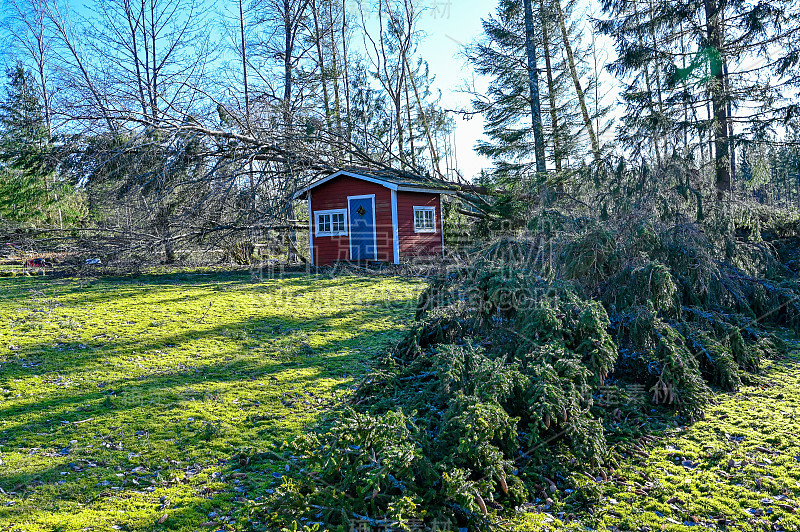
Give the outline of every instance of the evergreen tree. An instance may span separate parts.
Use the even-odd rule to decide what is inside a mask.
[[[629,146],[640,144],[642,137],[651,139],[650,147],[658,162],[675,151],[682,141],[688,155],[699,151],[701,159],[710,161],[718,197],[722,198],[731,188],[732,177],[735,173],[733,158],[735,144],[766,136],[798,114],[800,107],[795,96],[800,82],[800,38],[800,11],[796,3],[785,1],[752,3],[741,0],[603,0],[603,8],[609,18],[599,24],[600,30],[615,38],[618,56],[610,69],[627,82],[623,96],[627,110],[619,138]]]
[[[489,140],[478,142],[477,151],[495,161],[495,176],[514,178],[520,174],[535,169],[536,148],[528,63],[525,17],[522,3],[511,0],[501,0],[495,14],[483,21],[484,37],[468,50],[468,56],[478,73],[492,78],[487,91],[473,94],[473,108],[485,118],[484,131]],[[572,21],[575,2],[567,2],[560,10],[555,0],[541,0],[532,4],[534,47],[537,51],[538,69],[544,71],[544,84],[540,79],[541,119],[547,162],[559,171],[571,161],[582,161],[589,149],[596,153],[597,139],[590,121],[606,113],[604,109],[583,116],[581,102],[594,87],[595,80],[586,75],[586,49],[581,44],[577,25]],[[573,77],[591,78],[584,88]],[[570,68],[567,47],[571,53],[574,70]],[[562,17],[564,22],[564,33],[561,28]]]
[[[7,71],[8,82],[5,97],[0,104],[0,217],[17,222],[33,222],[43,216],[52,198],[49,192],[48,179],[52,180],[53,171],[50,154],[50,140],[48,136],[44,110],[37,92],[35,78],[19,62]]]
[[[525,47],[531,109],[536,167],[536,171],[540,174],[546,172],[544,145],[542,128],[541,105],[539,93],[538,62],[535,39],[534,25],[531,0],[523,0],[524,7]]]

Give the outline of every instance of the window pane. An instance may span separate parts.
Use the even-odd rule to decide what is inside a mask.
[[[435,231],[435,211],[430,208],[418,208],[414,210],[414,219],[415,229],[418,231]]]
[[[337,213],[333,215],[333,232],[343,232],[345,228],[344,225],[344,213]]]
[[[347,234],[346,223],[346,214],[343,212],[330,212],[328,213],[316,213],[317,219],[318,232],[324,235]]]

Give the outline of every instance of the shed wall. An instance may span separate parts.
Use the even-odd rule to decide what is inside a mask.
[[[389,262],[394,261],[391,198],[391,190],[381,185],[347,176],[341,176],[311,189],[312,229],[316,232],[314,212],[321,210],[336,209],[348,209],[347,196],[353,196],[375,194],[375,216],[377,251],[377,260]],[[348,236],[319,237],[315,234],[313,240],[314,252],[314,264],[319,266],[330,264],[339,261],[350,260],[350,242]]]
[[[443,251],[443,233],[440,194],[424,193],[397,191],[398,221],[398,230],[400,245],[400,261],[420,257],[441,258]],[[435,207],[436,233],[416,233],[414,229],[414,206]]]

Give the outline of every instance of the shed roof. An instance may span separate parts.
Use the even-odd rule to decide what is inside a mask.
[[[293,194],[293,199],[300,199],[305,197],[308,191],[328,181],[341,176],[348,176],[370,182],[376,183],[396,191],[423,192],[446,194],[453,194],[461,188],[458,184],[448,182],[399,170],[374,169],[358,167],[349,167],[317,180]]]

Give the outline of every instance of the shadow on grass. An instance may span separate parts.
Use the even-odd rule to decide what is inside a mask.
[[[382,348],[389,338],[376,336],[389,325],[369,326],[370,320],[400,319],[403,309],[414,307],[410,297],[388,305],[380,294],[363,297],[362,288],[375,288],[375,279],[310,277],[306,276],[249,282],[251,276],[238,272],[231,274],[167,274],[101,279],[86,289],[64,281],[52,285],[34,278],[14,287],[10,300],[68,298],[67,305],[100,305],[107,301],[146,296],[145,306],[176,305],[187,296],[159,295],[159,287],[171,286],[203,289],[191,299],[212,297],[216,292],[234,290],[250,291],[256,303],[266,305],[264,315],[223,325],[201,326],[158,336],[129,334],[112,341],[65,341],[54,347],[54,338],[8,353],[0,365],[0,402],[4,385],[14,389],[13,381],[26,381],[25,397],[7,397],[9,405],[0,403],[0,448],[21,466],[0,468],[0,488],[20,492],[29,505],[47,496],[44,506],[58,508],[61,500],[88,504],[105,499],[109,483],[138,463],[149,463],[165,477],[184,470],[189,462],[217,457],[217,468],[225,476],[238,469],[260,467],[276,456],[262,450],[290,435],[330,407],[330,399],[350,385],[342,374],[363,372],[363,347]],[[162,527],[181,528],[181,511],[197,518],[208,505],[225,506],[240,487],[229,483],[208,493],[194,484],[191,491],[201,494],[173,511]],[[351,310],[341,310],[329,302],[315,312],[292,313],[293,297],[320,296],[329,288],[343,291]],[[111,497],[141,497],[145,480],[138,485],[127,483]],[[212,340],[210,352],[193,356],[184,347],[197,340]],[[197,406],[199,396],[210,401],[207,417],[188,423],[186,411],[206,411],[205,402]],[[230,461],[232,452],[247,446],[251,461],[244,466]],[[273,313],[268,305],[278,290],[290,297]],[[176,488],[173,481],[161,478],[149,484],[158,492]],[[268,475],[248,480],[250,488],[268,485],[276,479]],[[152,457],[142,450],[150,437],[158,443]],[[14,507],[0,508],[0,521],[14,513]],[[304,406],[321,395],[328,397],[323,405]],[[72,437],[77,442],[74,450],[59,452]],[[165,364],[159,365],[157,350],[167,349]],[[145,368],[129,357],[146,354]],[[127,424],[125,436],[113,436],[118,426]],[[322,331],[332,336],[317,336],[308,343],[303,340]],[[261,351],[250,352],[245,344],[255,344]],[[238,409],[234,417],[226,417],[226,410]],[[36,520],[34,509],[23,518]],[[85,469],[87,460],[96,462],[92,469]],[[0,292],[9,285],[0,279]],[[29,338],[38,333],[31,329],[25,333]],[[98,448],[106,443],[120,448]],[[142,528],[153,529],[152,520]]]
[[[263,318],[253,319],[202,329],[187,329],[180,333],[162,336],[145,343],[135,336],[117,341],[90,341],[86,344],[79,341],[59,342],[55,348],[52,342],[40,343],[17,350],[6,361],[0,372],[0,385],[4,379],[46,375],[56,370],[62,377],[76,377],[80,370],[95,365],[104,363],[135,347],[139,354],[181,345],[190,341],[205,340],[230,340],[231,335],[244,334],[249,342],[264,342],[263,338],[249,337],[254,333],[270,337],[271,342],[290,340],[292,335],[334,330],[348,330],[347,321],[358,321],[375,311],[361,310],[344,310],[318,314],[314,319],[291,319],[272,315]],[[313,350],[313,354],[323,355],[367,343],[371,333],[364,333],[355,337],[317,343]],[[285,349],[278,355],[281,359],[302,354],[309,355],[307,346],[296,345],[291,349]],[[7,413],[0,409],[0,418]],[[393,312],[393,308],[387,308],[387,313]]]
[[[200,420],[190,428],[172,422],[184,413],[187,403],[205,395],[214,396],[216,385],[241,386],[252,378],[269,379],[289,370],[293,372],[290,383],[292,391],[312,386],[324,371],[321,367],[321,357],[299,357],[289,361],[255,363],[251,360],[235,360],[229,363],[198,366],[153,377],[108,383],[108,389],[88,390],[39,401],[32,405],[17,405],[0,410],[0,417],[7,419],[21,418],[20,422],[6,427],[0,434],[0,445],[22,450],[31,434],[52,434],[62,441],[82,433],[107,434],[109,444],[126,439],[124,448],[87,453],[59,455],[58,447],[36,449],[37,453],[48,452],[59,465],[0,474],[0,488],[24,498],[36,493],[58,492],[57,501],[73,500],[82,504],[91,504],[110,491],[105,482],[115,482],[116,471],[129,469],[139,461],[130,458],[129,432],[148,432],[153,438],[171,441],[176,457],[186,450],[205,448],[218,436],[205,434],[206,427],[218,427],[217,421]],[[264,440],[278,440],[287,436],[287,430],[279,425],[285,419],[295,417],[302,419],[313,417],[315,412],[292,409],[282,404],[281,383],[275,383],[278,390],[269,397],[258,397],[263,401],[255,411],[252,423],[261,442],[250,437],[245,443],[254,446],[264,445]],[[84,473],[71,471],[69,463],[82,463],[90,456],[101,464],[89,473],[100,477],[75,479]],[[131,490],[139,490],[148,485],[160,489],[169,489],[174,482],[148,484],[140,481],[140,485],[124,484],[113,496],[128,497]],[[207,498],[213,506],[225,506],[231,493],[224,491]],[[114,437],[113,428],[108,425],[126,425],[126,438]],[[153,418],[140,421],[132,411],[150,410]],[[335,393],[349,387],[346,381],[328,387],[328,393]],[[225,463],[222,468],[224,475],[240,468],[236,463]],[[236,449],[223,443],[227,450],[220,458],[227,460]],[[190,507],[180,510],[196,517],[204,512],[192,512]],[[203,386],[203,390],[187,393],[186,388]],[[273,482],[269,476],[252,486]],[[168,477],[174,475],[177,467],[171,466],[172,472],[161,471]],[[171,511],[172,522],[181,522]],[[103,438],[91,440],[100,444]],[[64,489],[65,480],[70,489]]]
[[[87,349],[80,353],[66,349],[55,349],[45,343],[16,352],[15,360],[8,361],[0,371],[0,384],[7,379],[17,379],[50,374],[57,368],[58,375],[68,379],[76,374],[77,369],[104,362],[120,355],[114,351],[135,346],[142,353],[162,348],[166,345],[179,345],[190,340],[209,338],[225,338],[223,333],[234,330],[260,329],[264,328],[295,332],[309,332],[327,325],[330,321],[350,317],[352,312],[343,311],[326,314],[315,320],[282,319],[273,317],[262,320],[250,320],[233,325],[226,325],[200,331],[192,330],[162,338],[158,341],[144,344],[134,338],[121,342],[105,343],[101,349],[109,353],[100,356],[93,350]],[[294,351],[279,353],[275,359],[257,362],[252,355],[231,355],[234,359],[224,364],[190,366],[183,370],[171,371],[156,377],[144,378],[137,376],[115,380],[107,380],[102,383],[104,389],[112,389],[116,395],[131,395],[145,400],[149,389],[163,390],[168,384],[181,386],[213,382],[229,382],[240,380],[242,375],[255,375],[266,376],[285,370],[288,362],[293,369],[322,368],[323,359],[339,356],[337,351],[368,343],[373,333],[369,332],[348,338],[320,344],[313,349],[305,346],[294,346]],[[35,403],[22,404],[0,409],[0,419],[8,419],[23,413],[27,415],[41,413],[40,419],[48,417],[53,409],[75,404],[82,404],[105,397],[101,390],[47,400],[36,399]],[[46,366],[32,368],[23,366],[23,361],[46,360]],[[25,423],[28,430],[36,431],[41,420]],[[77,416],[61,415],[64,421],[76,421]],[[0,437],[4,437],[8,431],[2,431]],[[310,350],[303,354],[299,354],[305,349]]]
[[[219,292],[224,292],[235,288],[250,290],[254,288],[267,290],[274,287],[273,282],[278,282],[284,290],[290,289],[309,290],[309,283],[322,283],[314,290],[335,287],[357,291],[360,288],[374,286],[375,279],[350,276],[341,276],[318,274],[294,273],[283,276],[260,275],[255,273],[235,271],[212,273],[172,273],[101,277],[89,281],[67,278],[54,281],[46,277],[24,278],[20,279],[0,278],[0,300],[17,300],[31,297],[31,291],[38,291],[37,296],[49,297],[45,290],[58,289],[60,297],[79,296],[81,305],[98,304],[123,298],[140,297],[145,289],[155,287],[194,288],[203,288]],[[159,303],[163,304],[182,301],[185,296],[152,300],[153,304]],[[204,297],[212,297],[212,293]]]

